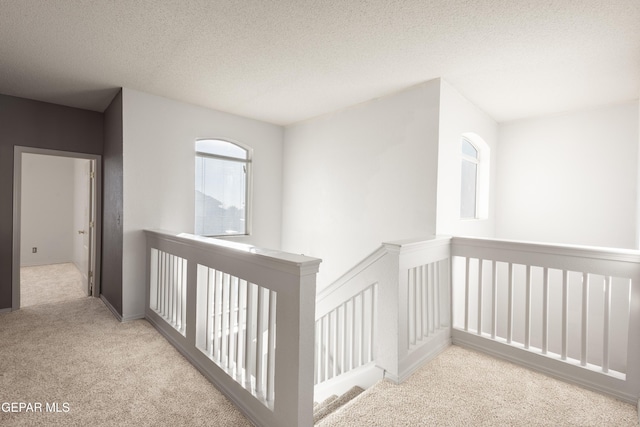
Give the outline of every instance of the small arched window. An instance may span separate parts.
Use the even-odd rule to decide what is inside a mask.
[[[195,190],[195,234],[207,236],[249,235],[249,192],[251,156],[250,150],[235,143],[219,139],[203,139],[196,141]]]
[[[460,205],[460,219],[482,219],[488,217],[489,179],[489,147],[478,135],[471,133],[467,133],[462,135],[461,144],[461,182]]]

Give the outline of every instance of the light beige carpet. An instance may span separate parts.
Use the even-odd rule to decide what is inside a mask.
[[[63,263],[57,264],[26,267],[21,267],[20,272],[20,306],[25,307],[86,297],[87,293],[82,287],[82,277],[80,272],[73,263]]]
[[[638,426],[638,417],[635,406],[586,390],[489,356],[456,346],[451,346],[427,365],[420,369],[401,385],[396,385],[389,381],[382,381],[367,390],[356,399],[318,424],[322,427],[389,426],[604,426],[610,427]]]
[[[0,426],[250,426],[249,421],[160,335],[148,322],[141,320],[124,323],[118,322],[100,300],[91,297],[53,304],[39,305],[0,315]],[[42,412],[11,412],[10,403],[42,405]],[[46,412],[46,403],[53,409],[56,403],[60,412]]]

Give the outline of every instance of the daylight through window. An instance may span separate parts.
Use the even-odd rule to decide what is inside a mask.
[[[249,176],[251,159],[249,150],[231,142],[215,139],[204,139],[196,141],[195,190],[195,234],[210,236],[218,236],[241,235],[249,234],[248,217]]]
[[[471,133],[464,134],[461,140],[461,182],[460,205],[460,219],[480,219],[487,218],[488,214],[489,182],[489,148],[485,142],[477,135]]]
[[[461,208],[460,212],[461,218],[477,218],[477,192],[478,170],[478,150],[467,139],[462,138],[462,153],[461,176]]]

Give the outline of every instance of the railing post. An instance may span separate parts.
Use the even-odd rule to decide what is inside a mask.
[[[321,260],[304,256],[257,248],[248,245],[156,230],[147,232],[147,266],[146,317],[173,345],[247,415],[255,425],[269,427],[309,427],[313,425],[314,363],[314,330],[316,299],[316,276]],[[248,298],[242,321],[246,327],[247,342],[243,345],[242,326],[235,330],[236,318],[240,325],[242,302]],[[256,358],[256,364],[246,363],[241,367],[243,355]],[[252,289],[259,293],[253,302]],[[154,298],[152,306],[150,299],[152,286]]]
[[[320,260],[300,265],[299,275],[295,278],[292,274],[290,292],[279,293],[276,318],[277,330],[276,338],[275,385],[276,404],[274,410],[283,426],[298,427],[313,426],[314,369],[314,361],[316,277]],[[299,342],[296,350],[284,353],[281,349],[292,348],[291,339]],[[279,406],[279,402],[286,403]]]
[[[627,374],[627,379],[629,383],[630,392],[640,403],[640,274],[638,274],[631,280],[630,301],[630,312],[628,333]]]
[[[449,276],[444,274],[438,278],[434,273],[417,275],[410,272],[417,268],[427,271],[435,271],[434,263],[446,260],[450,257],[449,238],[436,238],[434,239],[383,243],[387,252],[385,272],[378,283],[379,300],[378,335],[376,364],[385,370],[385,377],[395,382],[402,382],[423,361],[436,355],[450,340],[450,331],[447,326],[444,330],[434,324],[436,316],[435,311],[440,312],[435,307],[441,305],[440,294],[448,300],[449,290],[445,292],[436,291],[444,277],[449,281]],[[427,320],[427,333],[421,332],[418,343],[417,323],[422,321],[421,315],[433,320],[431,326]],[[429,301],[421,306],[412,298],[422,298],[424,292]],[[409,291],[410,277],[415,288],[413,293]],[[420,307],[424,308],[419,314],[415,311]],[[428,291],[430,287],[434,288],[432,292]],[[410,337],[411,329],[415,333]],[[413,309],[413,316],[408,315]]]
[[[404,277],[404,286],[400,286],[399,265],[400,248],[394,245],[384,244],[387,254],[384,260],[385,266],[383,275],[379,278],[378,287],[378,337],[376,344],[376,364],[385,371],[385,375],[396,381],[399,377],[399,366],[400,348],[409,340],[402,325],[407,325],[407,313],[406,306],[399,310],[400,301],[406,301],[406,277]]]

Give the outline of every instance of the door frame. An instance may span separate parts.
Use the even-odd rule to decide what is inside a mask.
[[[91,160],[94,166],[94,178],[92,182],[94,201],[95,222],[94,237],[91,242],[90,252],[94,253],[94,259],[89,262],[93,264],[93,288],[90,296],[100,297],[101,258],[102,212],[101,156],[90,154],[21,146],[14,146],[13,204],[13,242],[12,265],[12,310],[18,310],[20,306],[20,288],[21,238],[21,213],[22,179],[22,154],[36,154],[87,160]]]

